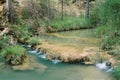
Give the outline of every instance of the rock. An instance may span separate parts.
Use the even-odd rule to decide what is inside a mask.
[[[7,27],[8,25],[8,18],[7,9],[5,9],[4,2],[5,4],[6,0],[0,0],[0,27]]]
[[[4,57],[6,62],[11,65],[20,65],[25,63],[26,61],[27,63],[28,57],[25,55],[27,54],[23,54],[22,56],[13,55],[9,54],[11,55],[7,55]]]
[[[108,52],[103,51],[98,47],[84,47],[81,52],[77,51],[79,50],[73,47],[61,45],[51,44],[49,44],[45,42],[46,43],[42,43],[42,45],[39,45],[35,47],[40,48],[40,52],[45,53],[43,54],[47,54],[46,55],[47,60],[52,60],[57,59],[63,61],[61,62],[72,63],[80,63],[91,64],[95,64],[96,61],[105,61],[110,59],[112,57],[108,54],[106,53]]]
[[[3,6],[0,6],[0,12],[4,11],[3,10]]]
[[[107,65],[114,69],[117,63],[117,61],[115,59],[111,58],[111,59],[107,61]]]
[[[84,64],[88,65],[92,65],[96,63],[92,62],[88,61],[90,62],[84,62]]]
[[[25,63],[21,65],[12,66],[12,69],[15,70],[33,70],[43,72],[45,71],[47,67],[39,62],[37,62],[36,58],[34,56],[30,55],[28,61]]]
[[[30,67],[28,63],[24,63],[26,64],[16,66],[12,66],[12,69],[15,70],[33,70],[34,69],[31,65]]]
[[[48,60],[52,60],[52,57],[50,55],[46,55],[46,59]]]

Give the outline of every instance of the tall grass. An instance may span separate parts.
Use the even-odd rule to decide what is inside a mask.
[[[61,31],[68,30],[66,31],[73,30],[84,28],[88,28],[92,27],[91,22],[91,20],[89,19],[86,20],[86,19],[82,17],[78,17],[68,16],[66,18],[65,16],[63,20],[56,20],[56,19],[51,21],[50,26],[52,28],[56,30],[57,31]]]

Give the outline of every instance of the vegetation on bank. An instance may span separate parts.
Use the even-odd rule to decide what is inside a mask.
[[[3,56],[6,62],[11,65],[19,65],[24,63],[27,57],[25,51],[25,49],[19,45],[14,45],[6,47],[1,50],[0,55]]]
[[[95,11],[93,11],[94,13],[92,14],[96,15],[95,20],[98,21],[98,27],[95,32],[96,32],[99,37],[102,37],[103,41],[102,40],[103,44],[102,42],[102,48],[108,50],[112,48],[112,46],[115,46],[120,44],[120,40],[119,42],[120,36],[120,27],[119,29],[120,25],[120,1],[118,0],[113,0],[115,1],[111,0],[106,0],[106,1],[102,3],[101,1],[98,1],[98,3],[93,10]]]
[[[8,60],[7,61],[11,63],[9,64],[14,64],[12,60],[14,60],[23,55],[25,50],[21,47],[18,45],[9,43],[11,39],[10,40],[10,35],[12,35],[15,40],[21,43],[34,45],[39,44],[39,43],[38,39],[33,37],[33,35],[39,35],[48,32],[67,31],[79,29],[84,28],[91,28],[95,26],[96,27],[95,31],[94,31],[97,37],[102,38],[101,44],[101,48],[105,50],[112,50],[116,48],[116,47],[120,45],[120,2],[119,0],[95,0],[95,4],[91,7],[90,8],[90,15],[87,19],[80,15],[81,16],[76,16],[73,14],[71,14],[71,15],[64,12],[63,7],[66,5],[70,5],[75,4],[68,1],[70,1],[70,0],[59,2],[60,5],[61,3],[61,11],[59,12],[52,6],[47,2],[51,0],[38,0],[38,2],[34,2],[33,0],[30,0],[26,3],[28,3],[28,6],[25,6],[21,12],[14,10],[16,11],[11,11],[10,15],[11,14],[13,14],[12,12],[16,12],[14,14],[14,19],[13,17],[12,19],[13,15],[10,17],[10,19],[13,23],[14,20],[14,23],[10,24],[10,32],[0,37],[1,42],[0,43],[0,49],[2,49],[1,53],[5,58],[6,54],[8,56]],[[120,74],[120,68],[119,65],[116,69],[115,67],[115,75],[119,80]],[[16,61],[15,63],[20,64],[22,59],[20,57],[17,63]],[[119,51],[117,55],[119,55],[120,57],[120,55]],[[17,7],[19,6],[14,6]],[[14,54],[14,58],[13,56]]]
[[[64,17],[63,20],[53,20],[51,21],[49,26],[54,30],[57,31],[68,31],[72,30],[85,29],[93,27],[91,23],[91,20],[89,19],[85,19],[84,17],[80,16],[81,17],[68,16],[69,17]],[[48,33],[50,31],[49,27],[48,29]],[[52,31],[51,30],[51,32],[52,32]]]
[[[119,58],[120,54],[119,50],[120,40],[120,1],[118,0],[107,0],[103,1],[103,2],[98,0],[96,4],[92,10],[91,14],[91,18],[94,19],[94,23],[97,23],[98,26],[97,27],[95,30],[95,33],[97,37],[102,38],[101,44],[101,48],[108,51],[108,52],[111,51],[112,51],[112,55],[113,55],[117,58],[119,59],[120,57]],[[118,64],[114,71],[114,76],[119,80],[120,78],[120,67]],[[120,64],[120,63],[116,63],[119,64]]]

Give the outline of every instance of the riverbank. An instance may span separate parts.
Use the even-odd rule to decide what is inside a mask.
[[[46,59],[49,60],[61,60],[62,62],[73,63],[78,63],[91,64],[95,64],[97,62],[108,61],[109,63],[109,60],[115,58],[107,53],[107,52],[102,50],[101,48],[100,50],[99,42],[100,44],[100,39],[99,39],[94,36],[93,29],[88,30],[88,29],[86,30],[81,30],[65,32],[53,33],[50,34],[46,36],[41,36],[40,39],[44,42],[40,42],[42,43],[41,45],[37,45],[36,48],[39,49],[40,52],[46,55]]]

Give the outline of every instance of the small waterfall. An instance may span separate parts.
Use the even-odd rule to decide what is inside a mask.
[[[50,60],[53,61],[51,62],[55,64],[63,62],[60,60]]]
[[[106,66],[106,62],[101,62],[103,63],[96,63],[95,67],[96,66],[98,69],[105,70],[109,68]]]
[[[39,49],[34,49],[36,50],[28,51],[28,53],[32,54],[36,54],[41,53],[37,50]]]
[[[107,71],[105,72],[110,72],[114,70],[109,66],[105,65],[108,63],[105,61],[101,63],[96,63],[95,65],[98,69],[103,70]]]
[[[43,59],[46,59],[46,54],[40,54],[39,57]]]
[[[44,54],[39,51],[37,50],[39,49],[35,49],[35,50],[28,51],[29,54],[39,55],[37,56],[39,57],[46,60],[46,54]],[[61,62],[63,61],[56,59],[54,59],[50,61],[54,64],[56,64]]]

